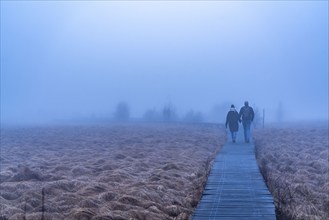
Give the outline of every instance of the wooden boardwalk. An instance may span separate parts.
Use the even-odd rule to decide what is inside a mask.
[[[229,142],[225,144],[217,156],[209,176],[202,198],[190,219],[193,220],[212,220],[223,219],[227,220],[245,219],[264,220],[276,220],[275,212],[275,208],[272,197],[265,184],[256,162],[254,147],[254,143],[245,144],[241,136],[243,132],[239,132],[237,143],[233,143]]]

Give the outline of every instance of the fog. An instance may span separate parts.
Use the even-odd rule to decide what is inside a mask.
[[[328,1],[232,1],[182,1],[178,2],[168,1],[96,1],[45,1],[1,1],[1,123],[33,123],[67,121],[74,119],[93,118],[105,119],[114,117],[118,103],[126,103],[131,118],[135,119],[142,118],[146,111],[162,112],[165,105],[173,107],[177,116],[182,118],[189,111],[202,114],[205,121],[222,122],[225,118],[231,103],[239,109],[246,100],[261,113],[265,109],[265,120],[270,122],[285,121],[328,120]]]

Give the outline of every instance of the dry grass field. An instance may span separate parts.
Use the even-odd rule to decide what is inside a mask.
[[[308,126],[279,128],[270,128],[262,130],[255,130],[254,135],[256,142],[257,159],[263,175],[274,198],[277,211],[277,219],[284,219],[313,220],[324,220],[329,219],[329,157],[328,130],[328,126],[317,126]]]
[[[1,190],[0,203],[1,219],[27,219],[31,220],[44,219],[75,219],[79,220],[96,219],[147,219],[151,220],[164,219],[188,219],[200,198],[206,179],[207,173],[216,154],[226,139],[225,131],[217,125],[209,124],[128,124],[124,125],[74,126],[59,127],[9,128],[1,130],[1,161],[0,184]],[[321,167],[323,164],[314,164]]]

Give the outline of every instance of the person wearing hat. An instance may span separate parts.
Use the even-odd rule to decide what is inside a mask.
[[[230,109],[228,113],[227,114],[225,126],[227,128],[228,125],[231,133],[232,141],[234,144],[236,141],[236,137],[238,130],[239,126],[238,121],[239,123],[239,115],[235,108],[236,107],[232,104]]]

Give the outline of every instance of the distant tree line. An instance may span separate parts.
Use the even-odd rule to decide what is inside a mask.
[[[159,109],[153,108],[147,109],[139,120],[150,122],[175,122],[198,123],[208,121],[223,123],[225,122],[227,112],[228,112],[230,104],[228,103],[223,103],[219,105],[215,105],[210,113],[207,118],[206,118],[202,112],[193,110],[193,109],[188,110],[185,114],[179,115],[175,107],[172,103],[165,103],[163,107]],[[131,111],[130,107],[127,102],[122,101],[117,104],[114,111],[113,116],[114,121],[126,122],[132,120],[131,115]],[[255,114],[254,123],[253,123],[255,127],[261,126],[263,122],[263,110],[258,108],[254,103],[252,106],[254,109]]]
[[[72,122],[84,122],[88,123],[103,122],[129,122],[133,121],[156,122],[167,122],[200,123],[204,122],[217,123],[225,123],[227,113],[231,104],[227,102],[215,105],[206,113],[192,109],[189,109],[184,112],[178,112],[175,106],[171,103],[166,103],[161,107],[155,108],[155,107],[146,109],[141,115],[137,118],[132,117],[131,111],[131,107],[126,101],[121,101],[116,104],[111,112],[101,114],[97,114],[93,113],[88,116],[83,116],[72,118]],[[250,105],[254,108],[255,113],[255,117],[253,125],[257,127],[262,125],[263,119],[263,109],[260,109],[254,105]],[[281,103],[278,109],[278,119],[282,119],[283,112]]]
[[[177,112],[176,109],[173,104],[169,103],[167,103],[161,108],[163,109],[158,110],[154,108],[146,110],[141,119],[141,120],[149,122],[189,122],[194,123],[203,122],[204,120],[203,114],[200,112],[192,110],[187,111],[186,114],[181,117],[179,117]],[[113,118],[115,121],[126,122],[131,120],[131,113],[129,105],[125,102],[119,102],[116,106],[114,111]]]

